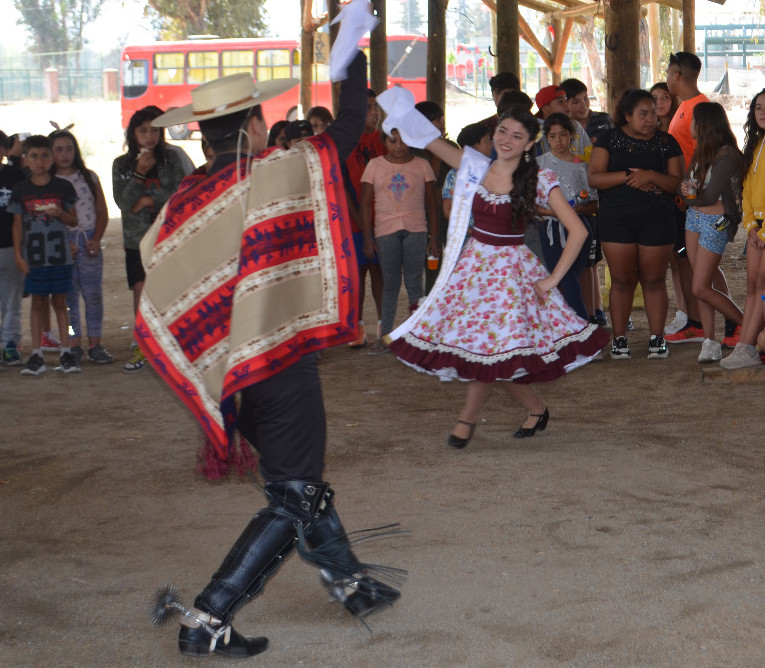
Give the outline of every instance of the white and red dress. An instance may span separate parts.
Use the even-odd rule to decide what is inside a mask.
[[[551,381],[592,360],[608,341],[608,333],[578,317],[568,306],[556,287],[541,300],[534,292],[534,283],[550,275],[524,243],[525,221],[513,220],[510,195],[491,193],[481,184],[490,162],[478,153],[466,148],[458,174],[448,240],[441,272],[434,288],[410,319],[390,334],[392,351],[405,363],[421,371],[439,376],[443,380],[475,380],[485,382],[504,380],[525,383]],[[551,170],[540,170],[537,189],[537,204],[548,208],[548,195],[559,183]],[[462,245],[471,211],[475,222],[466,244]]]

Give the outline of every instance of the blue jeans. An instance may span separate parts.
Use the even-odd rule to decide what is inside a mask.
[[[0,248],[0,343],[3,347],[11,340],[19,346],[22,332],[21,313],[21,308],[25,277],[16,267],[14,250],[12,246],[7,248]]]
[[[427,232],[410,232],[406,230],[400,230],[391,234],[376,237],[375,241],[378,249],[380,265],[383,277],[382,314],[381,326],[383,335],[392,332],[397,307],[403,271],[404,282],[410,305],[415,304],[424,296],[423,273],[427,247]]]

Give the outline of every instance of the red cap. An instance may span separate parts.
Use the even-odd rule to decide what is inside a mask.
[[[550,85],[540,89],[535,96],[535,101],[537,106],[540,110],[545,106],[557,98],[567,96],[564,90],[558,86],[554,85]]]

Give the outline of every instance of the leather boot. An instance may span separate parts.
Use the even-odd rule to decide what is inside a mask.
[[[298,524],[306,525],[310,524],[328,488],[326,484],[300,481],[269,482],[264,489],[270,504],[255,515],[229,552],[207,586],[194,602],[196,608],[211,615],[217,622],[215,637],[202,627],[194,628],[182,627],[179,636],[179,648],[182,654],[199,656],[213,652],[228,656],[251,656],[266,650],[268,640],[264,638],[245,638],[232,629],[230,625],[235,613],[264,588],[266,580],[273,575],[295,546]]]
[[[309,560],[320,567],[320,580],[327,589],[332,599],[343,603],[347,610],[358,617],[364,617],[389,606],[400,597],[400,592],[365,573],[366,564],[362,564],[354,554],[343,526],[332,501],[334,494],[333,490],[329,489],[314,521],[305,531],[306,542],[312,549]]]

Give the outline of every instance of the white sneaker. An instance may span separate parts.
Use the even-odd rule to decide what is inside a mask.
[[[720,366],[725,369],[732,370],[763,365],[760,356],[756,349],[752,350],[746,344],[738,343],[731,354],[719,362]]]
[[[665,327],[664,334],[675,334],[687,324],[688,317],[686,313],[682,311],[678,310],[675,315],[674,320]]]
[[[703,341],[701,351],[698,357],[698,363],[704,363],[716,362],[722,359],[721,344],[718,342],[707,338]]]

